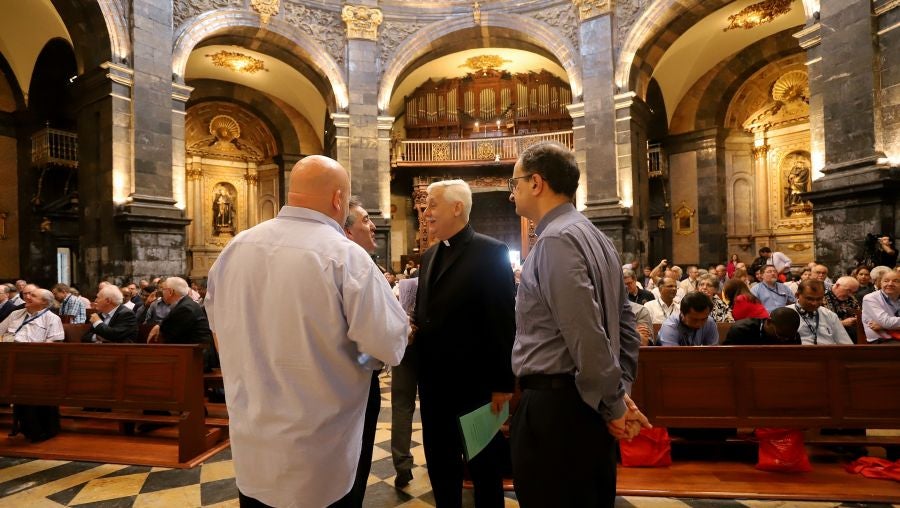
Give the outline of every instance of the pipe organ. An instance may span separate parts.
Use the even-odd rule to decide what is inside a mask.
[[[444,79],[436,82],[430,79],[417,88],[411,95],[405,97],[405,127],[407,139],[455,139],[469,137],[530,134],[572,129],[572,120],[566,107],[572,100],[570,86],[558,77],[546,71],[513,74],[493,69],[486,69],[458,78]]]

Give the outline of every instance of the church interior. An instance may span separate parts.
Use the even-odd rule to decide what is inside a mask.
[[[7,0],[0,26],[0,281],[26,280],[45,288],[63,282],[91,297],[102,280],[119,286],[168,274],[203,281],[222,249],[240,232],[275,217],[286,202],[290,170],[305,155],[326,155],[343,164],[376,229],[376,263],[397,274],[434,244],[424,220],[427,185],[439,180],[464,179],[473,190],[472,227],[507,244],[513,265],[522,264],[536,238],[534,223],[516,215],[507,183],[521,151],[539,141],[555,141],[573,149],[582,174],[575,206],[614,242],[623,263],[713,266],[733,258],[749,265],[763,246],[785,254],[795,267],[821,262],[839,276],[851,272],[865,255],[867,234],[900,236],[900,1],[890,0],[306,0]],[[0,506],[238,506],[227,441],[207,437],[210,446],[193,458],[118,462],[101,453],[73,459],[48,440],[31,456],[18,445],[0,445]],[[620,469],[618,506],[827,506],[900,503],[897,482],[864,478],[843,471],[841,450],[823,449],[813,472],[795,476],[757,471],[740,445],[725,459],[696,460],[692,451],[669,469]],[[431,506],[423,452],[417,442],[415,481],[404,491],[393,489],[390,459],[390,375],[382,375],[383,403],[365,506]],[[112,444],[151,455],[174,435],[165,428],[147,437],[123,436]],[[117,422],[79,420],[69,424],[99,450]],[[900,405],[887,401],[865,413],[894,431],[900,428]],[[900,440],[892,430],[873,442],[876,456]],[[207,424],[227,431],[227,411]],[[78,438],[63,435],[66,449],[78,450]],[[511,492],[506,506],[519,506]]]

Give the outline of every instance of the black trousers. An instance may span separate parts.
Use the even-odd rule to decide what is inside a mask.
[[[420,406],[426,462],[437,508],[456,508],[462,506],[462,486],[464,466],[462,442],[458,425],[458,415],[478,408],[478,403],[467,407],[457,404],[459,393],[451,387],[431,384],[420,379],[419,390]],[[493,441],[466,465],[474,485],[475,506],[479,508],[504,507],[502,478],[504,442],[502,434],[498,432]]]
[[[381,395],[378,377],[381,371],[373,371],[364,419],[364,424],[362,436],[362,446],[360,458],[354,483],[350,491],[340,500],[330,506],[334,508],[357,508],[362,506],[369,474],[370,473],[377,422],[381,406]]]
[[[513,471],[517,498],[522,508],[575,506],[580,507],[614,507],[616,494],[616,464],[615,441],[607,430],[605,421],[599,414],[583,402],[573,382],[562,387],[543,389],[524,389],[517,409],[512,418],[510,436]]]

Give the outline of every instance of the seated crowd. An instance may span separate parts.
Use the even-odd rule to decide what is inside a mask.
[[[90,324],[81,341],[95,343],[132,343],[136,342],[181,344],[196,343],[213,345],[212,335],[202,304],[206,285],[203,281],[190,285],[181,277],[159,278],[119,286],[101,281],[93,302],[81,296],[76,289],[62,283],[56,284],[49,291],[20,279],[14,284],[0,284],[0,334],[3,342],[43,342],[62,341],[64,337],[63,324]],[[210,361],[214,361],[214,349],[210,348]],[[143,326],[145,333],[140,333]]]
[[[792,267],[786,255],[764,247],[749,268],[734,255],[727,264],[711,265],[706,271],[691,264],[685,272],[663,260],[654,269],[644,268],[642,277],[637,277],[638,262],[623,266],[623,276],[628,297],[637,316],[643,345],[682,346],[729,344],[801,344],[805,345],[854,344],[859,334],[864,333],[867,342],[875,344],[900,343],[900,266],[859,266],[849,274],[830,279],[828,266],[814,262],[802,268]],[[726,328],[728,337],[720,337],[718,323],[734,323]],[[659,331],[654,337],[653,326],[641,326],[642,316]]]

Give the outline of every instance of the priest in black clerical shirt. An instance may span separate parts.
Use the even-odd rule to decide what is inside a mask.
[[[470,187],[461,179],[433,183],[429,186],[425,219],[429,235],[440,241],[424,253],[419,271],[419,283],[413,324],[417,327],[413,340],[419,355],[419,394],[426,462],[437,506],[461,506],[463,472],[462,451],[458,416],[490,403],[493,411],[498,414],[514,390],[514,379],[511,368],[511,351],[515,333],[514,302],[514,280],[507,247],[500,242],[475,232],[468,223],[472,200]],[[498,433],[487,447],[466,463],[474,484],[475,505],[481,507],[504,507],[502,480],[503,446],[502,435]]]

